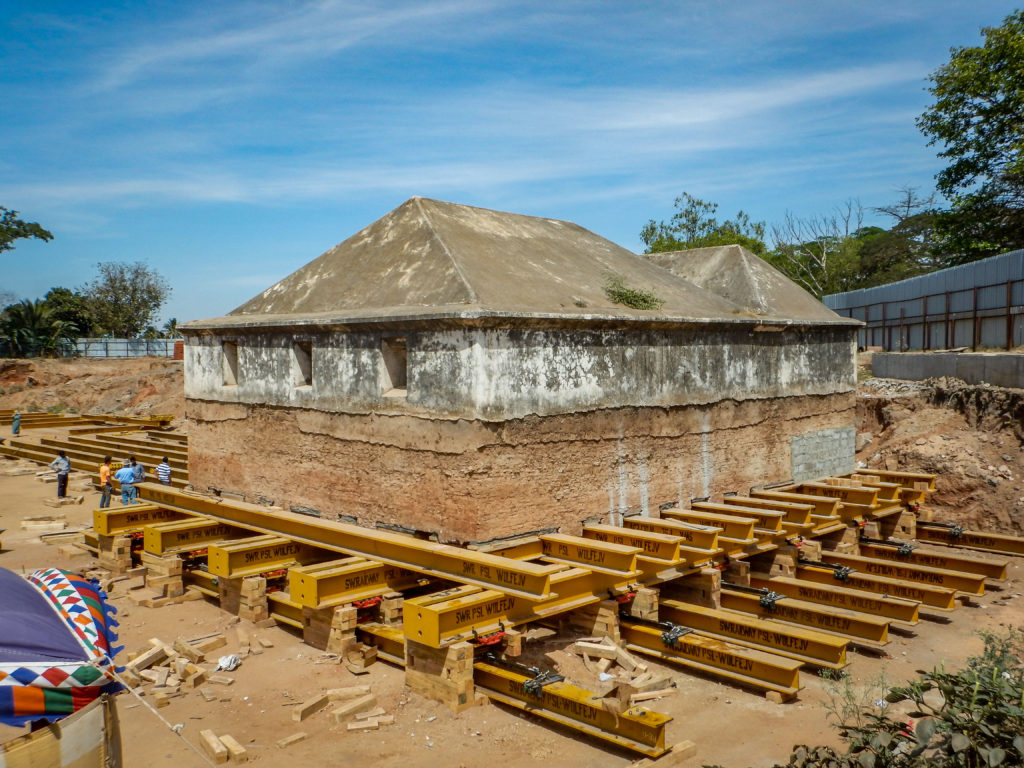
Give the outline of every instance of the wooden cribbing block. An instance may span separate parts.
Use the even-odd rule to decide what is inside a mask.
[[[412,690],[430,699],[444,704],[453,711],[457,712],[474,705],[473,658],[474,647],[468,642],[455,643],[441,650],[406,638],[405,647],[405,682]]]
[[[579,641],[574,644],[570,650],[593,657],[613,660],[617,660],[617,646],[600,644],[596,643]]]
[[[168,659],[168,654],[164,647],[153,647],[148,650],[135,657],[125,666],[138,673],[150,667],[159,664]]]
[[[671,695],[674,695],[679,691],[675,688],[670,687],[651,691],[632,694],[630,698],[632,704],[644,701],[660,698]]]
[[[350,687],[330,689],[325,692],[331,702],[352,699],[367,695],[371,692],[369,685],[359,685]]]
[[[231,762],[247,762],[248,756],[246,749],[230,734],[225,734],[219,737],[219,739],[228,751]]]
[[[234,678],[218,674],[208,675],[207,682],[220,685],[228,686],[234,683]]]
[[[205,654],[194,647],[184,639],[179,637],[174,642],[172,647],[178,653],[193,663],[199,663],[203,662],[205,658]]]
[[[321,650],[327,650],[334,622],[334,615],[338,609],[332,608],[316,609],[303,606],[302,612],[303,618],[303,641],[308,645]],[[354,627],[352,633],[354,634]]]
[[[378,707],[355,714],[355,720],[363,720],[373,718],[377,718],[382,715],[386,714],[386,710],[382,707]]]
[[[376,697],[372,694],[368,694],[349,701],[332,710],[332,715],[336,723],[340,723],[356,713],[373,706],[376,702]]]
[[[202,748],[211,759],[216,763],[226,763],[229,758],[229,752],[227,748],[211,729],[201,730],[199,735]]]
[[[356,630],[358,619],[358,609],[352,606],[347,606],[334,609],[331,618],[331,622],[325,649],[329,652],[344,655],[352,645],[356,643]]]
[[[296,722],[300,722],[309,716],[319,711],[325,707],[330,703],[330,699],[328,695],[324,694],[320,694],[309,699],[296,707],[292,711],[292,719]]]
[[[227,638],[222,634],[218,634],[212,637],[189,643],[191,647],[204,654],[217,649],[223,647],[227,644]]]
[[[286,748],[294,744],[307,738],[308,734],[304,732],[298,732],[275,742],[279,748]]]
[[[506,632],[503,652],[506,657],[516,658],[522,654],[523,633],[518,630],[512,629],[507,629]]]

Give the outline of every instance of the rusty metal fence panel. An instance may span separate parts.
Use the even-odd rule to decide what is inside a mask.
[[[963,347],[978,348],[1011,348],[1024,345],[1024,250],[1018,250],[883,286],[825,296],[822,302],[838,314],[864,321],[866,325],[859,332],[859,347],[880,347],[887,351],[946,349]]]

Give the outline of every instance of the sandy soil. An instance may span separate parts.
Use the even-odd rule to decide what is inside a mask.
[[[118,696],[127,765],[165,768],[206,765],[184,740],[197,744],[200,729],[231,734],[250,749],[251,759],[296,768],[349,765],[456,766],[627,766],[635,757],[497,705],[479,706],[457,715],[403,688],[403,670],[381,662],[359,679],[335,663],[316,663],[320,654],[287,628],[249,630],[273,642],[273,647],[244,661],[230,687],[209,686],[220,698],[210,703],[193,691],[157,711],[168,723],[185,725],[179,738],[151,710],[129,695]],[[865,400],[886,401],[865,407],[860,432],[873,434],[858,456],[871,466],[896,461],[901,469],[935,471],[940,465],[951,471],[938,497],[945,514],[971,517],[1019,530],[1022,506],[1002,506],[1018,497],[1022,452],[1013,425],[979,431],[962,412],[931,404],[926,394],[868,388]],[[785,761],[794,743],[836,743],[825,705],[836,684],[806,669],[800,674],[804,688],[795,702],[777,706],[758,694],[651,662],[649,666],[675,675],[679,694],[652,703],[650,708],[672,716],[667,742],[690,740],[698,745],[698,757],[688,763],[758,768]],[[958,667],[982,646],[977,630],[1024,625],[1024,558],[1012,560],[1009,581],[947,616],[931,614],[914,629],[893,633],[885,654],[854,653],[849,671],[856,689],[868,700],[875,700],[879,676],[894,684],[913,678],[915,670],[937,666]],[[90,556],[73,554],[19,529],[23,518],[56,513],[41,501],[56,490],[30,476],[0,476],[1,567],[22,571],[51,565],[77,571],[93,565]],[[125,372],[104,361],[83,363],[87,376],[54,384],[55,397],[89,411],[108,398],[125,405],[131,392],[156,390],[129,408],[151,404],[143,413],[169,412],[180,392],[180,372],[173,363],[132,361]],[[130,651],[143,648],[153,636],[168,642],[224,630],[230,644],[213,655],[237,650],[238,640],[229,617],[207,600],[153,608],[138,607],[116,586],[111,597],[120,610],[121,639]],[[380,705],[395,716],[395,723],[378,731],[354,733],[334,724],[327,709],[298,724],[291,719],[291,707],[326,688],[370,683]],[[593,687],[594,680],[559,640],[528,643],[527,655],[586,687]],[[88,525],[99,494],[89,492],[83,505],[61,508],[70,529]],[[0,397],[0,407],[24,406],[27,389],[11,394],[9,367],[0,377],[8,393]],[[275,741],[300,730],[310,737],[282,751]],[[46,364],[19,375],[40,377],[68,372]],[[51,387],[39,383],[31,393],[40,407],[49,401]],[[1004,463],[1012,479],[987,480]],[[16,734],[15,730],[0,727],[0,741]],[[162,388],[178,376],[177,394]],[[889,418],[879,418],[881,408],[891,408]]]

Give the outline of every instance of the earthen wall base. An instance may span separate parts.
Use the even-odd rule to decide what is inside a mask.
[[[584,521],[599,519],[617,524],[623,512],[637,510],[656,517],[659,504],[673,501],[685,506],[691,498],[748,490],[751,485],[784,481],[792,478],[791,438],[855,423],[855,396],[846,393],[721,403],[707,406],[620,408],[561,416],[533,417],[502,422],[431,418],[415,415],[362,415],[188,400],[190,475],[194,488],[243,493],[247,499],[319,512],[324,518],[352,520],[367,527],[381,523],[437,534],[442,541],[472,542],[555,528],[577,534]]]

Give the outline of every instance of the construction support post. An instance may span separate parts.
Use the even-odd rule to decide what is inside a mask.
[[[452,712],[458,712],[475,705],[474,668],[474,647],[469,642],[457,642],[439,650],[407,638],[405,644],[405,680],[410,689],[427,698],[445,704]]]

